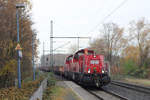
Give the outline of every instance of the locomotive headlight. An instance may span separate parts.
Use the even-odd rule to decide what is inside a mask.
[[[88,69],[88,73],[90,73],[90,69]]]
[[[102,70],[102,73],[104,73],[104,70]]]

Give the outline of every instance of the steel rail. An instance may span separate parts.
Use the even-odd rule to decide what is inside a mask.
[[[88,89],[83,88],[85,89],[85,90],[100,100],[104,100],[104,99],[95,93],[94,93]]]
[[[142,86],[132,84],[121,82],[115,81],[111,81],[110,85],[111,84],[116,85],[122,87],[132,90],[133,90],[147,94],[150,94],[150,88]]]
[[[103,91],[117,97],[121,99],[122,100],[130,100],[128,98],[116,93],[115,92],[104,89],[103,90]]]
[[[102,91],[106,93],[107,94],[109,94],[115,97],[120,99],[121,100],[129,100],[129,99],[116,93],[112,91],[109,91],[105,89],[101,88],[102,89],[97,91]],[[100,93],[95,93],[94,90],[88,89],[87,89],[83,87],[85,90],[96,97],[101,100],[106,100],[104,98],[98,95]],[[97,90],[97,89],[96,88],[96,90]]]

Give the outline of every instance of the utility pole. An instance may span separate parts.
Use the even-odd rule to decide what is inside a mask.
[[[18,10],[22,8],[25,8],[25,5],[23,4],[16,4],[16,11],[17,25],[17,36],[18,50],[16,46],[16,48],[18,56],[18,88],[21,88],[21,72],[20,61],[22,56],[22,52],[20,48],[19,50],[20,46],[20,38],[19,37],[20,35],[19,30],[20,32],[19,28],[20,30],[19,25],[19,11]]]
[[[33,71],[33,80],[35,80],[35,67],[34,54],[34,40],[35,36],[34,38],[35,34],[33,32],[32,39],[32,59]]]
[[[52,39],[53,35],[53,21],[51,19],[51,27],[50,40],[50,68],[51,66],[53,71],[54,70],[53,67],[53,37]]]
[[[21,72],[20,63],[19,50],[17,50],[18,56],[18,88],[21,88]],[[19,36],[19,19],[18,8],[17,10],[17,14],[16,12],[17,20],[17,42],[20,43]]]
[[[43,60],[42,58],[43,62],[42,66],[45,67],[45,56],[44,52],[45,54],[44,45],[44,41],[43,44]]]
[[[51,67],[51,38],[48,39],[50,39],[49,43],[50,41],[50,43],[49,47],[50,45],[49,50],[47,50],[49,53],[49,67]],[[51,24],[50,25],[50,36],[49,37],[51,37]]]

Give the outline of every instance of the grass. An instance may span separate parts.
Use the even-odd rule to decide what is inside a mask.
[[[73,98],[75,100],[80,100],[80,99],[70,88],[66,88],[59,86],[51,86],[53,87],[48,87],[44,93],[44,97],[43,100],[69,100]]]
[[[63,100],[63,98],[66,94],[66,92],[64,88],[55,86],[55,87],[52,88],[51,99],[54,100]]]
[[[125,78],[124,82],[125,81],[131,83],[140,85],[149,86],[150,88],[150,80],[146,79],[137,79],[129,78]]]
[[[124,79],[124,75],[117,74],[115,75],[111,75],[111,79],[114,80],[120,80]]]
[[[113,80],[117,80],[129,83],[134,84],[145,86],[146,86],[150,87],[150,80],[148,79],[134,78],[136,77],[126,75],[122,75],[118,74],[119,75],[111,75],[111,79]]]
[[[52,73],[47,73],[49,74],[48,77],[49,75],[48,80],[48,85],[45,91],[44,90],[43,100],[71,100],[69,99],[74,100],[80,100],[80,99],[70,88],[56,85],[56,82],[60,80],[56,79]]]

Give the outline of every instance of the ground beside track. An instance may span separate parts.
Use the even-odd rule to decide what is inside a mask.
[[[98,100],[100,99],[96,97],[90,93],[86,90],[82,88],[82,87],[71,81],[64,81],[64,83],[72,89],[82,100]]]
[[[50,73],[48,76],[48,84],[46,90],[44,91],[43,98],[42,100],[81,100],[72,90],[72,89],[65,84],[63,80],[62,82],[62,78],[58,76],[53,75],[55,74]]]
[[[55,77],[58,81],[57,82],[57,86],[59,86],[71,89],[75,94],[77,97],[75,100],[79,100],[80,97],[80,100],[101,100],[91,94],[86,90],[82,88],[82,87],[71,81],[69,81],[64,78],[57,75],[55,75]],[[71,99],[69,100],[73,100],[74,99],[70,97],[73,97],[69,94],[66,94],[69,96],[67,97]],[[66,98],[65,100],[67,100]]]
[[[150,87],[150,80],[148,79],[142,79],[128,78],[123,79],[125,80],[120,80],[120,81],[132,84],[139,85],[143,86]]]

